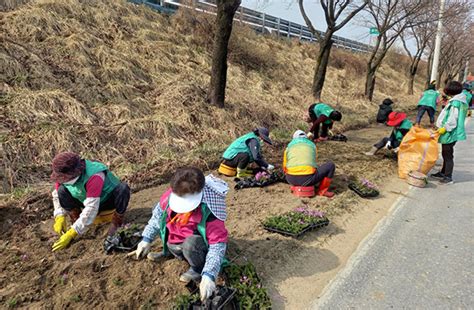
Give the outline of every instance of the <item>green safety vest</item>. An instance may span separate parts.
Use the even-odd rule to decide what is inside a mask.
[[[447,108],[446,106],[447,112],[442,122],[443,127],[449,117],[451,112],[453,108],[457,108],[459,110],[458,115],[457,126],[451,132],[447,132],[439,137],[438,142],[442,144],[449,144],[458,141],[466,140],[465,126],[464,126],[467,113],[468,109],[468,105],[465,103],[457,100],[453,100],[449,102]]]
[[[107,166],[99,162],[93,161],[85,160],[85,168],[78,180],[73,184],[62,184],[71,194],[75,198],[83,203],[86,198],[86,190],[85,186],[88,181],[92,175],[102,172],[106,173],[105,174],[104,184],[102,190],[100,198],[102,203],[108,199],[115,188],[121,181],[109,170]]]
[[[306,138],[294,138],[288,145],[286,151],[286,173],[293,175],[308,175],[312,174],[316,171],[317,167],[316,158],[316,146],[313,142]]]
[[[397,140],[397,141],[401,142],[403,138],[403,134],[400,130],[400,129],[404,129],[408,130],[411,129],[412,125],[413,125],[411,121],[407,119],[404,119],[401,124],[393,129],[395,137]]]
[[[419,106],[425,106],[430,107],[436,110],[436,101],[439,95],[439,93],[438,91],[429,89],[429,90],[424,91],[423,94],[422,98],[419,100],[418,105]]]
[[[162,241],[163,247],[163,252],[165,255],[169,254],[168,246],[167,243],[169,232],[166,226],[167,222],[168,213],[169,205],[169,197],[168,202],[166,208],[164,209],[160,219],[160,237]],[[202,217],[200,222],[198,223],[197,228],[198,233],[201,235],[205,243],[206,247],[210,247],[209,246],[206,233],[206,224],[209,217],[212,213],[208,207],[206,203],[202,202],[200,206],[201,210]],[[229,261],[224,257],[223,261],[221,265],[221,268],[225,267],[229,265]],[[156,207],[161,207],[160,205]]]
[[[471,101],[473,96],[470,92],[465,89],[464,88],[463,92],[466,96],[466,103],[468,103],[468,105]]]
[[[328,105],[323,103],[319,103],[314,106],[313,111],[317,118],[318,116],[318,118],[322,115],[324,115],[329,118],[330,114],[334,111],[334,109]],[[327,124],[331,124],[332,122],[332,120],[327,120],[323,123]]]
[[[249,139],[256,139],[257,143],[257,151],[260,152],[260,142],[257,135],[253,132],[250,132],[238,138],[233,142],[231,144],[225,151],[223,155],[223,158],[227,160],[231,160],[239,153],[246,153],[248,154],[250,158],[250,162],[254,162],[255,159],[254,159],[252,154],[249,148],[246,143]]]

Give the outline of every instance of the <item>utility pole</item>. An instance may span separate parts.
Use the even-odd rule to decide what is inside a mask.
[[[462,82],[464,82],[468,79],[467,78],[469,71],[469,62],[470,60],[468,56],[466,63],[464,71],[463,79]]]
[[[435,47],[433,61],[431,73],[430,82],[436,80],[438,74],[438,70],[440,54],[441,50],[442,28],[442,22],[444,10],[445,0],[440,0],[440,5],[439,18],[437,28],[436,38],[435,43]],[[439,87],[439,85],[440,81],[436,81]]]

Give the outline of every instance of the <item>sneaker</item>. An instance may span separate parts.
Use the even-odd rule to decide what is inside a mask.
[[[447,184],[445,185],[451,184],[455,183],[454,182],[451,177],[449,177],[445,176],[444,178],[439,181],[442,184]]]
[[[198,273],[191,268],[189,270],[184,273],[180,276],[179,281],[186,283],[188,283],[192,281],[198,282],[201,278],[201,274],[199,273]]]
[[[431,173],[431,177],[443,179],[445,176],[443,173],[439,172],[438,173],[432,174]]]

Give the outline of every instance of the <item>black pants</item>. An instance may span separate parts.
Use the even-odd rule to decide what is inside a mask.
[[[106,201],[101,201],[100,203],[99,212],[106,210],[116,210],[117,213],[121,214],[125,213],[126,209],[127,209],[130,197],[130,189],[127,183],[123,182],[116,186],[112,193]],[[84,208],[84,204],[80,201],[73,197],[69,191],[62,184],[58,190],[58,194],[61,207],[67,211],[72,211],[70,210],[77,209],[81,210]]]
[[[322,181],[325,177],[332,178],[334,177],[335,169],[335,164],[331,162],[327,162],[319,167],[315,173],[310,175],[286,175],[286,179],[289,184],[296,186],[310,186],[315,185]]]
[[[176,257],[180,259],[185,259],[189,264],[194,271],[198,273],[201,273],[204,267],[208,250],[208,248],[205,243],[201,235],[192,235],[185,239],[184,243],[178,244],[167,244],[170,252]]]
[[[441,171],[445,176],[452,178],[453,169],[454,167],[454,147],[456,143],[457,142],[452,142],[454,143],[446,144],[442,144],[442,149],[443,165]]]
[[[430,120],[430,124],[434,124],[435,113],[435,109],[431,107],[425,106],[419,106],[418,109],[418,111],[416,119],[416,123],[420,123],[423,116],[425,112],[427,112],[429,116]]]
[[[392,149],[396,148],[400,146],[400,141],[397,140],[392,138],[393,137],[384,137],[384,138],[380,140],[380,141],[373,145],[378,149],[379,149],[383,148],[386,145],[388,141],[391,141],[391,149]]]
[[[238,153],[234,158],[230,160],[226,159],[223,160],[223,163],[228,166],[234,168],[246,169],[250,162],[250,158],[249,154],[245,153]]]
[[[318,124],[312,133],[315,139],[319,138],[320,126],[321,128],[321,137],[325,138],[326,136],[327,138],[329,129],[331,129],[333,125],[333,123],[329,124],[322,123]]]

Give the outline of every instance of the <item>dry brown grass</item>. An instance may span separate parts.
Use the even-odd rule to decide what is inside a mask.
[[[129,179],[134,187],[152,183],[179,165],[196,164],[205,168],[217,162],[224,148],[233,138],[259,125],[268,126],[284,140],[295,127],[306,127],[301,117],[313,100],[310,92],[317,46],[259,36],[247,28],[236,25],[230,46],[227,100],[226,109],[220,109],[207,105],[205,101],[211,63],[210,54],[212,46],[212,19],[181,13],[170,19],[146,8],[120,1],[35,0],[3,14],[1,18],[0,76],[3,132],[2,140],[8,181],[13,188],[48,180],[50,161],[55,152],[72,149],[86,156],[109,162],[118,174]],[[323,99],[344,112],[343,122],[337,126],[340,130],[367,125],[375,114],[378,104],[365,101],[362,97],[364,78],[363,69],[364,57],[334,49]],[[404,77],[400,68],[384,65],[377,81],[376,103],[388,95],[406,104],[415,99],[402,95]]]

